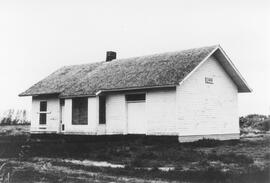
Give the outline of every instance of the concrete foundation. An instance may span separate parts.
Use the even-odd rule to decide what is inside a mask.
[[[191,142],[196,141],[202,139],[210,139],[223,140],[227,140],[240,139],[240,134],[238,133],[234,133],[232,134],[219,134],[203,135],[197,135],[183,136],[179,136],[178,139],[179,142]]]

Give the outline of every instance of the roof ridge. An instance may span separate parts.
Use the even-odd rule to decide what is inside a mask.
[[[193,48],[185,49],[181,50],[169,51],[168,52],[156,53],[148,54],[137,56],[128,57],[120,58],[115,59],[109,62],[103,61],[92,62],[88,63],[76,64],[66,65],[62,67],[66,67],[79,66],[92,64],[99,63],[103,63],[101,62],[108,63],[118,61],[127,60],[129,59],[142,58],[156,56],[168,54],[175,53],[175,54],[177,53],[193,50],[200,49],[204,49],[213,47],[213,49],[221,46],[219,45],[221,44],[214,44],[216,45],[204,46]]]
[[[65,65],[59,68],[62,68],[67,67],[65,68],[69,67],[80,66],[86,65],[95,64],[101,63],[106,61],[96,61],[94,62],[90,62],[86,63],[76,64]]]
[[[127,57],[113,60],[116,61],[125,60],[130,59],[139,58],[143,57],[141,58],[147,57],[156,56],[168,54],[174,53],[178,53],[187,51],[194,50],[205,49],[213,47],[214,50],[216,48],[221,46],[219,44],[215,44],[215,45],[208,46],[204,46],[200,47],[192,48],[180,50],[170,51],[160,53],[156,53],[141,55],[139,56]]]

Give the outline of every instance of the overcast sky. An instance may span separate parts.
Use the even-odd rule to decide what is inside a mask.
[[[19,94],[63,65],[80,64],[105,60],[105,51],[110,50],[116,50],[119,58],[123,58],[170,51],[175,51],[190,48],[217,44],[221,45],[252,88],[254,92],[246,94],[239,94],[239,115],[253,113],[270,114],[270,5],[269,0],[226,0],[222,1],[210,0],[184,0],[180,1],[160,0],[146,1],[110,0],[104,1],[62,0],[44,1],[34,0],[30,1],[24,0],[0,0],[0,87],[0,111],[10,108],[30,110],[31,97],[18,97]]]

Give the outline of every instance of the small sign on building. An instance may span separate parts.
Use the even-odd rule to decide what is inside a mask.
[[[213,78],[207,77],[205,77],[205,83],[208,84],[215,84],[213,82]]]

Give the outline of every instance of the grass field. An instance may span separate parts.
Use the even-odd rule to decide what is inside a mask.
[[[224,141],[211,140],[206,139],[191,143],[184,143],[180,144],[175,141],[147,141],[142,138],[117,141],[95,142],[88,143],[84,142],[70,142],[68,143],[60,141],[34,142],[29,141],[29,134],[22,130],[27,130],[27,126],[21,127],[17,126],[0,129],[0,165],[6,162],[6,166],[2,169],[11,173],[11,182],[176,182],[269,182],[270,152],[270,136],[266,134],[253,138],[245,138],[240,140]]]

